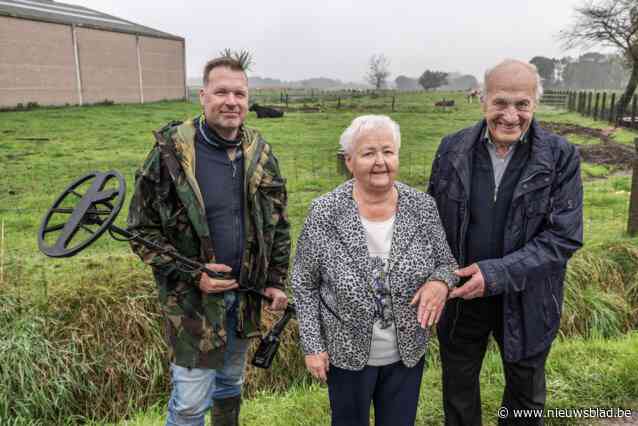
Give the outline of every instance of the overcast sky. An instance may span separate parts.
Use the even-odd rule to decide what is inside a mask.
[[[391,61],[391,80],[402,74],[416,78],[426,69],[474,74],[480,80],[486,68],[505,58],[530,59],[536,55],[559,57],[580,52],[563,52],[555,35],[572,20],[574,5],[582,4],[582,0],[438,0],[434,1],[400,0],[381,1],[371,0],[344,1],[340,0],[301,1],[297,0],[241,0],[230,1],[192,0],[184,2],[148,0],[65,0],[61,2],[81,5],[186,38],[187,76],[198,78],[205,62],[226,47],[233,49],[250,49],[256,62],[250,75],[288,80],[297,80],[319,76],[349,81],[363,82],[371,54],[384,53]]]

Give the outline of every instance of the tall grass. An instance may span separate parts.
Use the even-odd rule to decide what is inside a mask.
[[[566,277],[564,310],[561,327],[562,335],[578,335],[592,337],[611,337],[624,333],[638,325],[638,300],[636,296],[637,283],[636,274],[638,267],[638,248],[630,243],[622,242],[613,244],[600,245],[591,249],[578,252],[570,262]]]
[[[82,260],[83,270],[77,273],[77,282],[49,289],[47,301],[23,294],[18,296],[7,287],[0,295],[0,380],[0,419],[40,419],[46,424],[74,423],[94,419],[116,420],[163,401],[168,394],[166,349],[162,338],[161,317],[159,313],[153,282],[148,271],[134,266],[133,256],[112,256],[104,261],[90,256]],[[638,278],[638,247],[630,242],[620,242],[588,248],[578,253],[569,265],[565,289],[565,305],[561,332],[563,336],[581,336],[589,338],[618,336],[638,326]],[[312,381],[305,370],[298,342],[298,332],[294,320],[286,331],[277,357],[270,371],[248,367],[245,394],[248,398],[263,392],[283,392],[292,387],[305,387]],[[266,313],[266,326],[274,320],[274,316]],[[432,345],[432,352],[436,354],[436,345]]]

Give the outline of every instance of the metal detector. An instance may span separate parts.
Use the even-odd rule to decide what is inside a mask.
[[[173,250],[166,249],[151,241],[113,224],[122,207],[125,198],[126,186],[123,176],[115,169],[105,172],[91,172],[81,177],[68,186],[56,199],[45,215],[38,231],[38,247],[46,255],[53,258],[70,257],[85,249],[108,231],[112,238],[118,241],[136,241],[147,247],[175,260],[179,269],[190,272],[201,271],[213,278],[224,278],[222,274],[209,269],[203,264],[183,256]],[[288,304],[283,316],[262,339],[251,363],[258,368],[269,368],[279,346],[281,335],[287,324],[295,314],[294,305]],[[237,291],[252,293],[268,301],[272,299],[256,289],[241,287]]]

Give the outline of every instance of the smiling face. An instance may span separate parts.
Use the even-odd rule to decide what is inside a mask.
[[[352,152],[346,155],[346,165],[362,189],[367,192],[382,192],[391,190],[394,184],[399,165],[399,159],[398,150],[395,144],[392,131],[388,128],[383,127],[366,131],[358,135],[353,142]]]
[[[535,100],[537,81],[536,77],[531,70],[520,64],[513,63],[494,70],[486,82],[486,97],[483,104],[483,110],[492,141],[496,144],[508,145],[520,139],[530,126],[536,107],[536,100]]]
[[[241,71],[236,71],[224,66],[212,68],[209,73],[207,85],[200,90],[200,102],[203,108],[207,124],[225,139],[231,140],[237,137],[239,127],[243,124],[248,108],[248,83],[245,74]]]

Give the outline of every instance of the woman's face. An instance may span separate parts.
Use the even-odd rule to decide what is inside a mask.
[[[387,128],[380,128],[367,131],[358,135],[353,143],[353,149],[351,153],[346,155],[346,164],[351,173],[363,190],[371,192],[379,192],[388,191],[393,187],[399,165],[399,160],[398,151],[394,142],[392,131]]]

